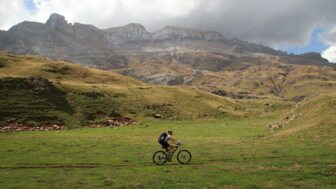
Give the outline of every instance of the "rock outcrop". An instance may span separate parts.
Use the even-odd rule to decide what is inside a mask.
[[[147,31],[146,31],[145,27],[140,24],[139,24],[132,23],[125,26],[112,28],[104,30],[103,32],[106,40],[109,45],[118,45],[126,43],[139,42],[146,41],[150,40],[151,36],[149,32]]]
[[[202,32],[198,30],[188,28],[176,27],[171,26],[167,26],[160,30],[154,33],[153,32],[152,40],[155,41],[174,40],[203,40],[204,38],[204,36]]]
[[[35,91],[42,92],[49,90],[49,88],[50,88],[52,84],[47,79],[40,77],[31,77],[26,79],[26,83]]]
[[[52,29],[54,30],[58,30],[63,32],[72,33],[72,34],[74,33],[73,29],[72,24],[68,23],[65,19],[65,17],[56,13],[55,13],[51,15],[47,21],[46,24],[48,26]]]

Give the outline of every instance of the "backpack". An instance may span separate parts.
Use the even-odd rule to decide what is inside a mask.
[[[165,138],[167,137],[167,133],[165,132],[161,134],[158,139],[158,142],[161,144],[165,143]]]

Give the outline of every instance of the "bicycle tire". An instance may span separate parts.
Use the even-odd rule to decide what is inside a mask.
[[[179,162],[179,163],[183,164],[187,164],[191,161],[192,157],[191,153],[187,150],[181,150],[177,155],[177,159]]]
[[[152,158],[153,162],[157,165],[164,165],[167,161],[167,157],[165,152],[163,151],[158,151],[154,153]]]

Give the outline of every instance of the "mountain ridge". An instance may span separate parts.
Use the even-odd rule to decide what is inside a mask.
[[[124,26],[114,27],[104,29],[100,29],[92,25],[77,23],[72,24],[67,22],[64,16],[54,13],[49,18],[45,24],[36,22],[22,22],[14,26],[8,30],[0,33],[5,39],[1,40],[0,48],[8,52],[15,53],[29,53],[56,58],[61,56],[57,55],[53,56],[38,49],[46,47],[36,42],[28,42],[27,37],[22,32],[35,37],[37,41],[54,42],[53,40],[63,41],[63,45],[55,44],[56,48],[60,48],[66,55],[62,57],[80,63],[84,62],[75,57],[92,51],[99,50],[100,55],[95,54],[103,59],[114,55],[114,51],[128,51],[133,48],[133,43],[144,43],[145,46],[157,42],[180,42],[212,41],[220,45],[219,49],[232,49],[234,53],[242,53],[246,52],[259,53],[263,53],[281,56],[287,56],[287,53],[264,46],[259,44],[251,43],[234,38],[228,39],[220,33],[213,31],[203,31],[196,29],[184,27],[170,26],[166,26],[159,30],[154,32],[148,32],[143,25],[136,23],[131,23]],[[88,44],[83,45],[79,42],[73,44],[67,44],[62,38],[73,41],[82,40]],[[57,32],[57,36],[45,34]],[[88,55],[87,58],[93,57],[98,58],[92,55]],[[20,28],[25,31],[16,31]],[[75,48],[81,49],[78,53]],[[322,58],[320,61],[326,62]],[[89,63],[84,61],[85,65]],[[31,26],[35,24],[35,28]],[[69,39],[69,34],[72,35]],[[63,36],[68,35],[68,38]],[[48,48],[52,51],[51,47]]]

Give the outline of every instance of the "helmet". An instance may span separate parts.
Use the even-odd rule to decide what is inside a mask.
[[[173,135],[173,133],[172,129],[168,129],[168,134]]]

